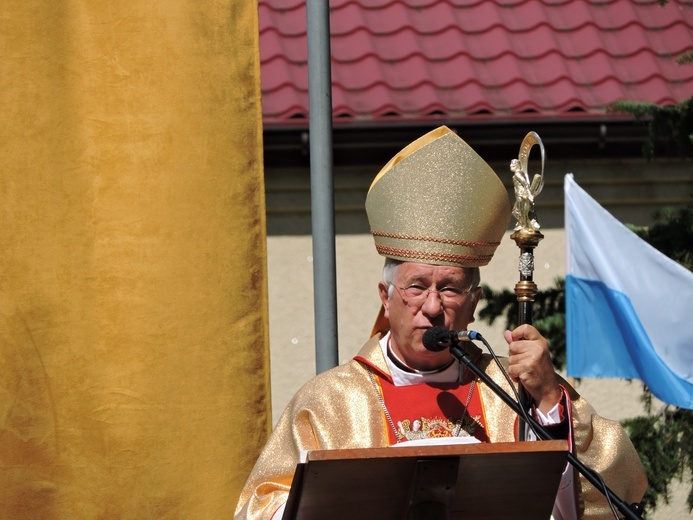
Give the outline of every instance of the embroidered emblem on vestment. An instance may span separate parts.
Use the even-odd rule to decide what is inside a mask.
[[[467,416],[455,420],[436,417],[428,418],[422,417],[398,421],[397,426],[399,433],[408,440],[417,440],[431,438],[462,436],[473,436],[478,428],[484,428],[479,415],[473,417]]]

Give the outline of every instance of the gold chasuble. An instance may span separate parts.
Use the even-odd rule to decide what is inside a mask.
[[[375,387],[370,374],[379,373],[382,381],[388,378],[389,370],[379,342],[380,335],[375,335],[361,350],[355,359],[320,374],[306,383],[296,394],[282,415],[247,481],[236,510],[235,520],[268,520],[287,499],[295,468],[302,450],[386,447],[393,444],[392,428],[384,411],[379,387]],[[645,490],[646,482],[640,459],[618,423],[602,418],[565,382],[561,381],[570,396],[575,451],[581,460],[601,473],[610,488],[628,502],[639,500]],[[516,415],[486,385],[477,384],[474,393],[479,396],[488,442],[511,442],[515,440]],[[578,499],[582,518],[609,519],[612,515],[605,499],[587,482],[581,479]],[[476,364],[508,392],[510,388],[489,354],[481,354]],[[412,422],[420,415],[428,416],[437,413],[424,404],[421,412],[408,413],[389,398],[388,405],[392,404],[401,411],[403,435],[412,430]],[[458,404],[450,406],[443,403],[438,410],[445,416],[445,410],[460,409]],[[468,395],[464,391],[453,397],[465,403]],[[470,407],[470,413],[475,416],[479,414]],[[409,427],[405,426],[404,419],[410,419]]]
[[[259,71],[257,3],[245,0],[75,0],[71,1],[5,0],[0,5],[0,162],[0,520],[216,520],[231,518],[242,485],[270,431],[264,201]]]

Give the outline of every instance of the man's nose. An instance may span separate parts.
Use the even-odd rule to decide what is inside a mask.
[[[428,316],[436,316],[443,312],[442,300],[438,291],[432,290],[429,289],[428,294],[427,294],[422,306],[422,312]]]

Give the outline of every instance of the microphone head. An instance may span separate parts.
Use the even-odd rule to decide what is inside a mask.
[[[422,340],[423,344],[426,349],[430,351],[437,352],[442,351],[450,347],[449,332],[444,327],[433,327],[425,331]]]

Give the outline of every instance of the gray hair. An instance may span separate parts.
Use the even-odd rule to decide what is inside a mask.
[[[386,257],[382,273],[382,281],[388,286],[388,298],[391,298],[394,288],[394,281],[398,267],[405,262]],[[473,297],[476,298],[474,290],[479,286],[481,279],[480,274],[480,270],[477,266],[472,268],[463,268],[470,274],[471,280],[469,290]]]

